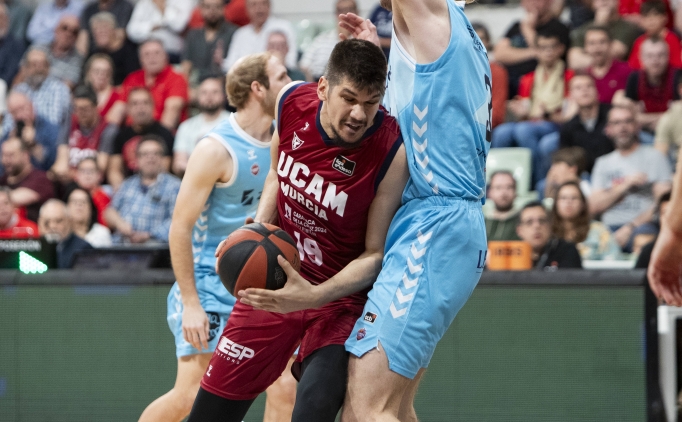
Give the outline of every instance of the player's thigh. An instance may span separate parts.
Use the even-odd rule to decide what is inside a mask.
[[[185,356],[178,358],[178,367],[174,389],[180,392],[192,392],[196,395],[202,378],[207,368],[212,356],[212,353],[204,353]]]
[[[411,380],[402,397],[398,414],[398,419],[402,422],[417,422],[416,414],[414,408],[414,401],[417,391],[425,370],[423,367],[414,379]]]

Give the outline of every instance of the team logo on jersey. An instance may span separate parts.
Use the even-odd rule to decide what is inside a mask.
[[[356,338],[358,341],[364,339],[366,335],[366,330],[363,328],[359,330],[356,336]]]
[[[305,131],[309,128],[309,124],[310,123],[306,122],[304,127],[300,130]]]
[[[251,166],[251,172],[254,176],[259,174],[260,169],[259,164],[255,163]]]
[[[257,155],[255,154],[255,150],[253,149],[249,149],[248,151],[247,149],[248,158],[249,160],[253,160],[257,159]]]
[[[209,334],[208,341],[212,341],[214,338],[220,334],[221,317],[218,313],[212,312],[207,311],[206,313],[209,321]]]
[[[332,167],[338,171],[350,177],[353,173],[357,162],[352,161],[341,155],[339,155],[333,160]]]
[[[292,150],[296,150],[297,149],[303,145],[304,141],[299,138],[296,133],[297,132],[294,132],[294,136],[292,140]]]
[[[373,324],[375,321],[377,317],[377,315],[373,313],[369,312],[368,312],[363,316],[364,321],[368,322]]]

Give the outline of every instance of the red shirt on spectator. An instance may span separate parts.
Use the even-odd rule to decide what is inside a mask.
[[[679,70],[671,67],[669,67],[662,79],[661,85],[655,86],[650,85],[643,70],[632,72],[628,79],[625,92],[626,97],[636,102],[640,101],[644,104],[644,113],[661,113],[667,111],[670,102],[680,99],[676,88],[679,77]]]
[[[225,20],[239,26],[243,26],[248,24],[250,20],[246,11],[245,0],[231,0],[228,4],[224,6],[224,12]],[[204,27],[204,21],[198,6],[193,11],[188,25],[188,29],[200,29]]]
[[[0,228],[0,239],[20,239],[35,238],[39,237],[39,231],[36,223],[20,216],[15,214],[10,221],[8,228]]]
[[[534,83],[535,71],[528,73],[521,77],[518,91],[518,95],[523,98],[531,98]],[[564,73],[564,97],[567,97],[569,92],[569,82],[573,77],[575,72],[570,69],[566,69]]]
[[[623,16],[630,15],[639,15],[641,6],[646,0],[619,0],[619,15]],[[668,21],[667,26],[671,31],[674,27],[674,16],[672,11],[668,0],[662,0],[665,4],[666,8],[666,14],[668,17]]]
[[[97,210],[98,218],[98,222],[103,225],[108,226],[103,217],[104,211],[107,207],[111,201],[111,199],[107,193],[100,187],[91,192],[91,195],[94,203]]]
[[[183,98],[187,103],[188,99],[188,84],[184,77],[172,70],[171,66],[169,65],[156,76],[154,83],[150,86],[146,85],[145,80],[145,74],[143,69],[134,72],[127,76],[121,87],[123,98],[127,101],[128,94],[133,88],[140,87],[145,87],[151,92],[155,107],[154,116],[154,120],[160,121],[164,108],[165,100],[171,97],[178,97]],[[186,108],[181,112],[180,121],[186,120]]]
[[[492,127],[494,128],[505,121],[506,103],[508,96],[508,74],[505,68],[497,62],[491,62],[490,64],[492,80],[492,85],[495,87],[492,91],[492,102],[493,106],[492,119]]]
[[[682,59],[681,55],[682,49],[679,38],[671,31],[665,30],[666,34],[664,38],[669,47],[669,64],[674,67],[678,68],[682,67]],[[648,38],[646,34],[637,38],[634,43],[628,60],[629,67],[634,70],[638,70],[642,68],[640,58],[640,52],[642,43]]]
[[[616,91],[623,89],[625,89],[628,77],[632,70],[625,62],[614,60],[611,66],[605,75],[601,78],[596,77],[591,67],[586,70],[594,79],[600,103],[610,104]]]
[[[125,99],[117,89],[113,89],[111,94],[107,102],[104,107],[99,110],[99,113],[101,117],[105,118],[107,114],[113,106],[117,101],[124,101]]]

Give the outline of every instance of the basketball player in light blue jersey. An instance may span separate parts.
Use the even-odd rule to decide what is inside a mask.
[[[237,108],[237,112],[221,122],[199,142],[190,157],[177,199],[169,236],[171,257],[177,281],[173,286],[168,297],[168,322],[175,339],[178,368],[176,381],[173,389],[150,404],[141,416],[139,421],[181,421],[189,414],[203,376],[236,299],[228,293],[215,271],[215,250],[219,243],[230,233],[242,226],[247,218],[254,216],[270,163],[271,126],[274,118],[276,96],[283,87],[291,81],[283,64],[269,52],[245,57],[233,67],[227,77],[227,91],[230,103]],[[270,389],[266,410],[266,421],[281,421],[290,419],[295,397],[295,379],[286,371],[285,376]]]

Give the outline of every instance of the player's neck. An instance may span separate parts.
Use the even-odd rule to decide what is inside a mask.
[[[265,113],[263,111],[261,105],[255,102],[250,102],[247,106],[239,110],[235,114],[235,120],[241,129],[254,138],[262,142],[270,142],[272,138],[271,130],[273,118]]]

